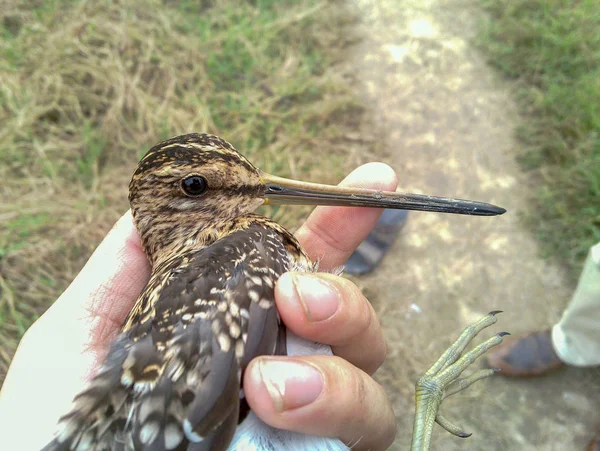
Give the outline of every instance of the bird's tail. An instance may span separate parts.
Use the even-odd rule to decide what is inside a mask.
[[[233,436],[238,420],[240,401],[239,397],[241,372],[233,347],[222,349],[212,331],[210,321],[197,321],[185,327],[178,326],[165,347],[156,345],[150,333],[135,342],[126,332],[113,344],[106,362],[85,390],[74,398],[72,410],[59,420],[58,430],[53,440],[45,447],[43,451],[76,450],[131,450],[135,449],[199,451],[225,449]]]
[[[112,347],[106,362],[84,391],[80,393],[74,398],[71,411],[67,414],[60,418],[54,439],[44,447],[42,451],[55,451],[83,449],[107,449],[112,447],[99,448],[101,438],[102,442],[116,444],[121,442],[122,446],[113,446],[112,449],[128,449],[123,436],[118,433],[118,424],[124,424],[127,420],[125,412],[128,401],[127,389],[121,384],[120,379],[122,373],[121,369],[127,357],[127,352],[124,345],[125,337],[121,337]]]

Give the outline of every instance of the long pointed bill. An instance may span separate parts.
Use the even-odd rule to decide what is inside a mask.
[[[490,216],[503,214],[506,210],[497,206],[480,202],[423,195],[342,187],[298,181],[274,176],[261,171],[261,176],[265,185],[265,204],[282,204],[317,205],[368,207],[428,211],[469,215]]]

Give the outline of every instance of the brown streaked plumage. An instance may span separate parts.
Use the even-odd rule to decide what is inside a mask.
[[[261,172],[224,140],[208,134],[189,134],[165,141],[152,148],[140,162],[131,180],[129,197],[135,223],[152,266],[151,278],[126,320],[102,367],[84,392],[74,398],[72,411],[61,418],[56,438],[44,449],[136,449],[219,450],[227,448],[238,424],[247,410],[240,392],[243,370],[255,355],[285,353],[285,330],[280,323],[274,302],[274,286],[279,277],[288,270],[314,271],[316,267],[293,236],[277,223],[252,212],[266,200],[317,204],[374,206],[486,215],[503,213],[502,209],[487,204],[415,195],[335,188],[281,179]]]

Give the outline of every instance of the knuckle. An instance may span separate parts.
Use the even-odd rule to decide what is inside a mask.
[[[387,449],[395,439],[397,427],[397,421],[390,402],[383,387],[364,372],[352,366],[339,357],[334,357],[330,374],[335,388],[332,394],[336,401],[329,404],[335,407],[333,413],[337,418],[336,422],[341,428],[340,433],[347,437],[351,441],[355,441],[359,437],[364,437],[365,441],[371,444],[369,449]]]
[[[352,422],[361,421],[366,416],[368,390],[367,384],[365,379],[365,375],[361,374],[356,368],[347,368],[346,385],[344,389],[346,400],[346,404],[348,408],[344,409],[345,420],[348,422]]]
[[[356,313],[356,317],[352,329],[352,334],[355,340],[359,339],[363,343],[370,349],[370,354],[374,363],[375,361],[378,367],[385,360],[387,353],[387,344],[381,326],[374,310],[367,300],[363,303],[363,308],[359,309],[360,311]]]
[[[377,368],[378,368],[384,363],[387,358],[388,354],[388,344],[387,340],[384,335],[383,337],[382,335],[382,349],[380,359],[377,363]]]
[[[329,227],[327,227],[325,223],[321,221],[315,223],[315,221],[311,221],[309,216],[309,218],[304,224],[309,232],[319,237],[328,247],[344,252],[350,252],[352,249],[340,235],[333,233]]]
[[[350,352],[350,360],[356,362],[353,358],[359,358],[361,368],[372,374],[385,362],[388,353],[387,345],[383,331],[374,309],[368,300],[352,282],[344,280],[344,295],[346,306],[342,321],[344,327],[335,331],[335,344],[344,347],[345,353],[352,346],[355,352]]]
[[[366,387],[366,383],[364,377],[357,375],[355,375],[354,393],[356,401],[360,410],[364,410],[366,405],[367,391]]]
[[[353,285],[350,294],[352,301],[350,302],[351,306],[348,313],[353,316],[352,321],[354,323],[352,329],[355,336],[366,334],[372,327],[376,317],[373,309],[369,302],[355,285]]]
[[[372,428],[371,430],[373,434],[376,434],[380,448],[375,449],[387,449],[394,441],[397,431],[397,420],[390,401],[383,387],[379,383],[375,382],[371,388],[371,396],[379,401],[371,404],[377,406],[377,410],[370,412]]]

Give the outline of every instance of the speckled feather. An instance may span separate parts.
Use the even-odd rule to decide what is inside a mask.
[[[153,270],[149,282],[130,313],[104,364],[84,392],[75,397],[71,412],[61,418],[56,436],[44,450],[110,449],[179,450],[226,450],[239,423],[247,413],[240,390],[243,371],[249,361],[257,355],[285,352],[284,331],[274,305],[274,287],[278,278],[289,269],[311,271],[316,269],[293,236],[278,224],[252,213],[264,189],[258,171],[228,143],[215,136],[193,134],[168,140],[152,148],[139,164],[130,184],[130,198],[134,219]],[[267,436],[274,431],[253,416],[249,436],[236,438],[236,443],[255,444],[255,449],[277,449],[296,440],[300,449],[321,442],[326,449],[346,449],[339,441],[319,438],[316,443],[299,434],[291,434],[284,440],[272,440]],[[191,174],[206,178],[210,189],[200,200],[184,195],[180,181]]]

